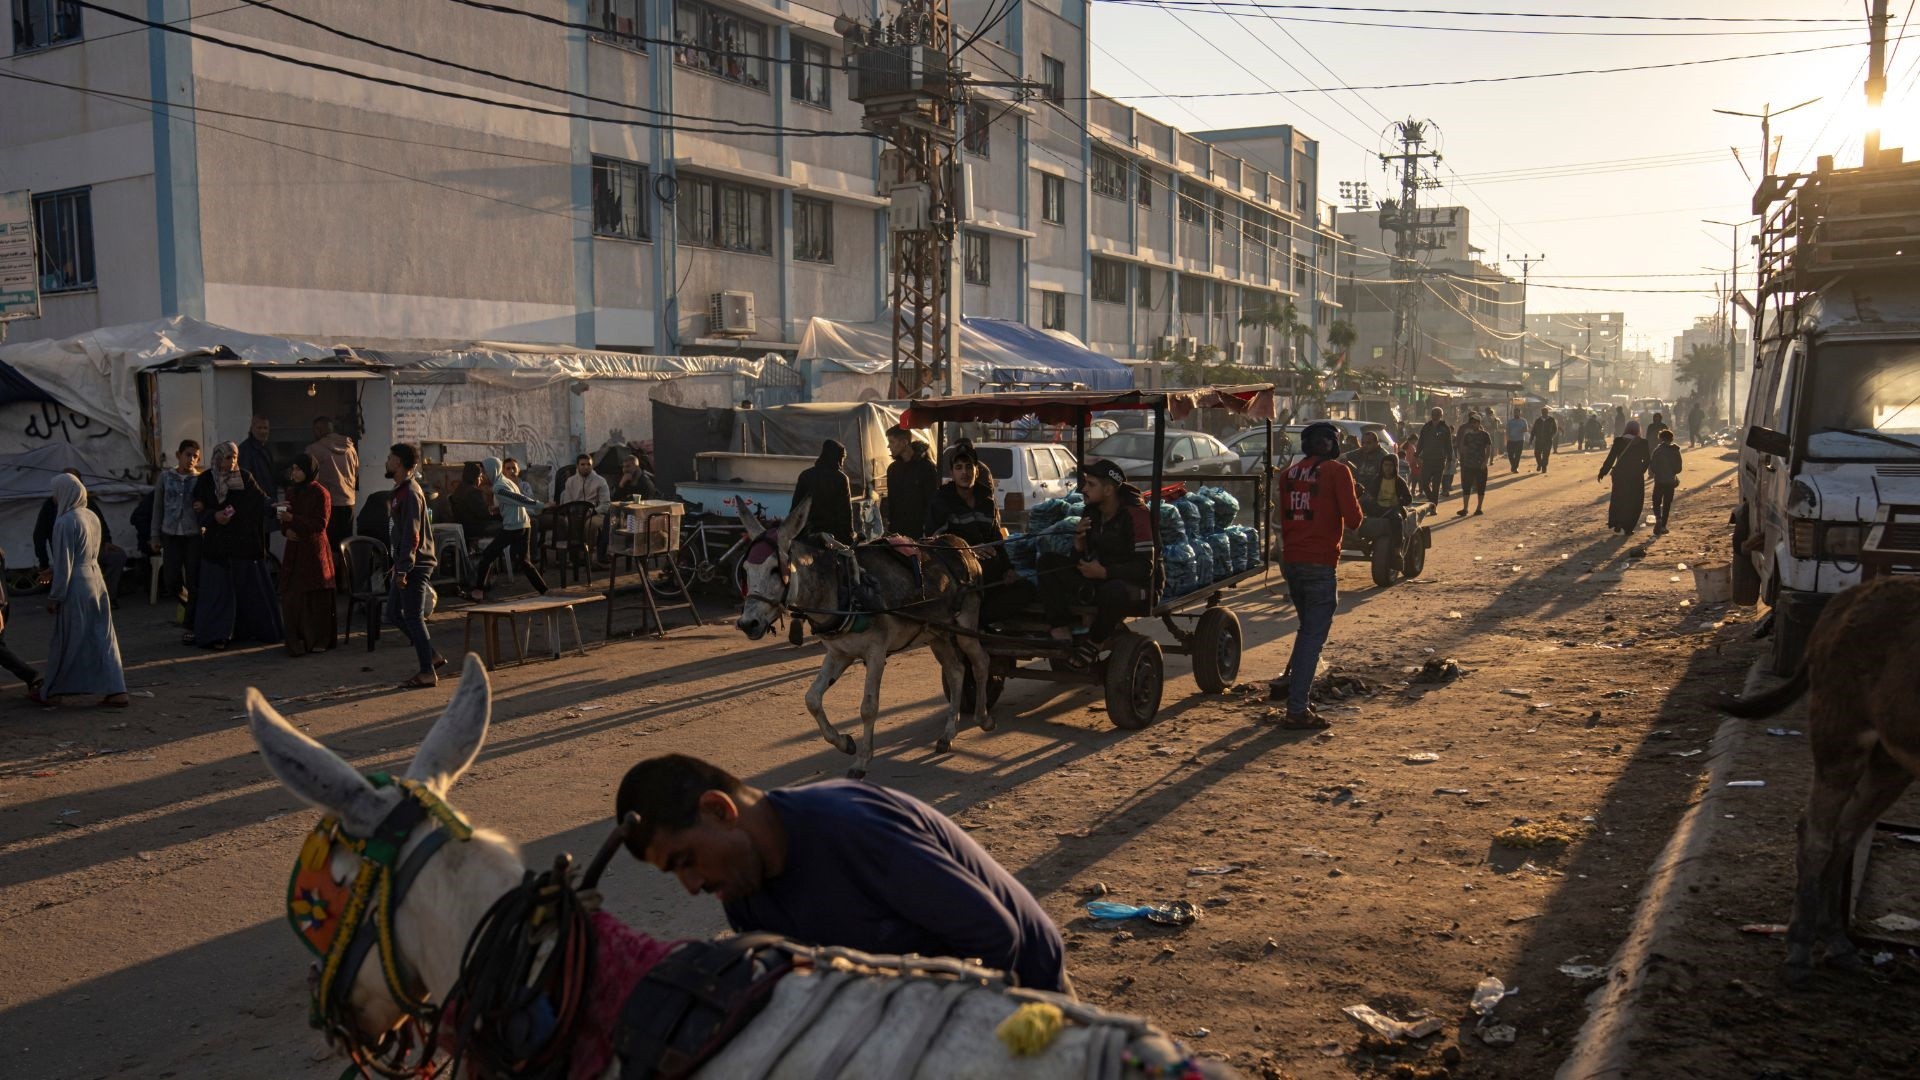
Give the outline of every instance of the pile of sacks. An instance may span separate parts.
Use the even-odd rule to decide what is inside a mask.
[[[1234,496],[1218,487],[1202,487],[1163,506],[1161,526],[1162,553],[1165,581],[1163,600],[1198,591],[1213,582],[1254,568],[1259,560],[1258,532],[1251,527],[1233,524],[1241,506]],[[1179,528],[1171,528],[1168,510],[1177,518]]]

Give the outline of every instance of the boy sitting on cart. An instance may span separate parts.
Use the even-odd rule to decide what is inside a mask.
[[[1043,555],[1038,562],[1040,593],[1056,641],[1074,642],[1073,663],[1089,666],[1132,609],[1143,608],[1155,580],[1155,557],[1151,519],[1138,489],[1127,483],[1123,469],[1105,459],[1092,461],[1080,473],[1085,508],[1073,543],[1074,556]],[[1074,631],[1079,623],[1072,610],[1075,604],[1092,604],[1096,612],[1086,635],[1075,642]]]

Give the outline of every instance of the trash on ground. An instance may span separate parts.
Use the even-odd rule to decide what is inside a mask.
[[[1211,1034],[1210,1029],[1203,1027],[1199,1027],[1189,1032],[1186,1032],[1184,1037],[1193,1038],[1206,1038]]]
[[[1700,749],[1692,749],[1685,751],[1677,751],[1669,752],[1671,756],[1683,758],[1689,758],[1705,752]]]
[[[1585,981],[1603,978],[1607,975],[1607,969],[1599,966],[1586,964],[1569,964],[1561,964],[1558,969],[1562,973],[1577,980]]]
[[[1455,788],[1435,788],[1433,794],[1437,796],[1463,796],[1469,794],[1469,789]]]
[[[1495,842],[1510,848],[1530,849],[1565,846],[1584,836],[1589,830],[1587,825],[1568,818],[1563,815],[1537,821],[1524,818],[1515,819],[1512,825],[1495,833],[1493,838]]]
[[[1442,659],[1437,657],[1426,660],[1417,674],[1413,676],[1412,682],[1427,684],[1445,684],[1460,678],[1466,673],[1453,658]]]
[[[1765,733],[1771,736],[1798,736],[1803,734],[1800,730],[1781,728],[1768,728]]]
[[[1369,1028],[1382,1037],[1391,1040],[1420,1039],[1438,1032],[1444,1025],[1440,1018],[1428,1016],[1412,1021],[1398,1020],[1380,1013],[1365,1004],[1357,1004],[1343,1008],[1344,1013]]]
[[[1729,781],[1725,786],[1729,788],[1763,788],[1767,786],[1766,780],[1738,780],[1736,781]]]
[[[1519,697],[1531,697],[1531,690],[1515,688],[1504,688],[1499,692],[1505,695]]]
[[[1920,834],[1894,834],[1896,839],[1901,841],[1920,844]]]
[[[1237,864],[1225,864],[1227,865],[1204,866],[1189,867],[1188,874],[1194,876],[1211,876],[1231,874],[1242,871],[1244,867]]]
[[[1785,935],[1789,930],[1789,925],[1782,923],[1751,923],[1740,926],[1739,930],[1744,933],[1759,935]]]
[[[1902,933],[1920,930],[1920,919],[1896,913],[1890,913],[1873,920],[1873,925],[1885,930]]]
[[[1456,610],[1448,611],[1445,617],[1450,620],[1457,620],[1463,618],[1462,612]]]
[[[1517,1030],[1514,1025],[1506,1024],[1484,1025],[1477,1028],[1477,1033],[1482,1042],[1489,1046],[1506,1046],[1511,1045],[1515,1042],[1517,1035]]]
[[[1510,996],[1518,992],[1518,987],[1507,988],[1499,978],[1490,976],[1483,979],[1476,988],[1471,1000],[1471,1008],[1474,1013],[1483,1016],[1488,1016],[1506,996]]]
[[[1199,911],[1192,903],[1182,900],[1154,905],[1136,905],[1104,900],[1094,900],[1086,903],[1086,909],[1091,917],[1104,921],[1122,921],[1138,918],[1166,925],[1189,925],[1199,917]]]
[[[1425,764],[1439,761],[1440,757],[1437,753],[1422,751],[1407,754],[1404,759],[1405,763],[1412,764]]]

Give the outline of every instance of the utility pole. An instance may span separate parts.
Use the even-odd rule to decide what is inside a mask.
[[[1772,176],[1774,165],[1770,127],[1772,119],[1782,116],[1820,101],[1822,97],[1816,97],[1778,111],[1772,111],[1770,103],[1764,103],[1759,113],[1745,112],[1726,109],[1713,109],[1716,114],[1759,119],[1761,131],[1760,155],[1758,165],[1761,175],[1757,188],[1760,192],[1770,195],[1772,188]]]
[[[1430,233],[1423,235],[1419,230],[1443,224],[1436,220],[1424,220],[1419,207],[1419,193],[1430,181],[1422,162],[1442,160],[1440,153],[1422,149],[1437,130],[1433,122],[1410,119],[1392,124],[1401,151],[1377,155],[1383,164],[1398,163],[1400,170],[1400,199],[1383,201],[1380,208],[1380,228],[1396,235],[1394,258],[1396,289],[1393,372],[1396,379],[1410,383],[1417,371],[1416,345],[1418,306],[1415,253],[1441,246]]]
[[[1546,254],[1536,255],[1523,254],[1519,257],[1507,256],[1506,261],[1518,264],[1522,269],[1522,292],[1520,300],[1520,339],[1521,353],[1520,358],[1523,381],[1527,359],[1527,314],[1528,282],[1532,266],[1547,259]]]
[[[1731,223],[1709,219],[1700,219],[1705,223],[1730,228],[1732,232],[1731,241],[1730,268],[1725,317],[1727,328],[1726,360],[1728,388],[1728,422],[1732,425],[1737,404],[1737,375],[1738,371],[1737,338],[1735,330],[1738,308],[1735,298],[1738,294],[1738,269],[1740,261],[1739,230],[1760,220],[1756,218],[1737,223]]]
[[[1886,83],[1885,72],[1885,60],[1889,7],[1887,0],[1871,0],[1871,12],[1869,20],[1870,44],[1865,90],[1873,126],[1863,137],[1863,166],[1871,167],[1877,164],[1880,156],[1880,143],[1879,110],[1882,105]]]
[[[943,386],[950,392],[959,385],[959,288],[954,267],[963,184],[955,154],[963,77],[955,66],[949,0],[912,0],[895,15],[869,23],[835,20],[845,39],[851,76],[849,98],[866,106],[862,125],[892,145],[882,156],[881,188],[890,197],[892,359],[890,397],[907,400]]]

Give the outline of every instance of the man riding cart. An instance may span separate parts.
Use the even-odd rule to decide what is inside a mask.
[[[1393,584],[1398,576],[1416,577],[1424,568],[1425,552],[1430,543],[1430,528],[1420,525],[1409,509],[1415,501],[1411,488],[1400,474],[1400,461],[1382,447],[1372,431],[1363,434],[1361,447],[1343,456],[1341,460],[1352,470],[1364,517],[1359,529],[1345,530],[1341,550],[1368,558],[1372,563],[1372,577],[1381,588]]]

